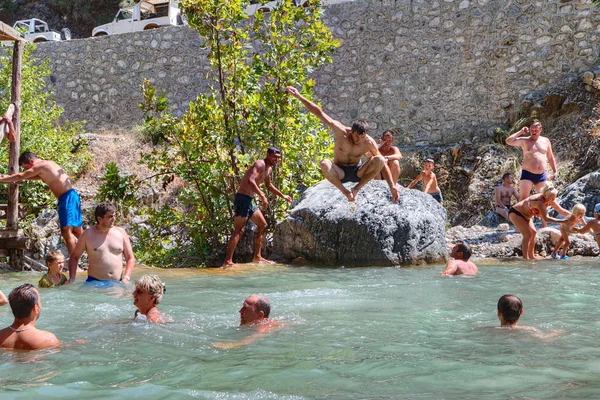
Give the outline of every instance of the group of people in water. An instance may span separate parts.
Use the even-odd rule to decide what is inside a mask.
[[[115,207],[108,203],[100,203],[95,210],[95,225],[83,231],[80,199],[64,170],[54,162],[40,159],[32,152],[24,152],[18,160],[23,172],[0,176],[0,183],[16,183],[26,180],[42,180],[58,199],[58,210],[61,233],[69,251],[68,278],[61,272],[66,262],[64,255],[56,251],[47,254],[48,273],[39,280],[39,288],[54,287],[75,282],[79,260],[84,251],[88,253],[88,283],[104,284],[118,282],[129,283],[135,262],[129,237],[124,229],[115,226]],[[584,223],[585,206],[577,204],[570,213],[556,202],[558,192],[548,179],[546,168],[547,160],[555,176],[557,170],[549,138],[541,137],[542,127],[538,120],[529,127],[525,127],[506,139],[508,145],[522,147],[524,155],[518,192],[513,186],[514,179],[511,173],[504,174],[502,184],[495,189],[495,211],[504,218],[511,221],[523,237],[522,246],[524,259],[539,258],[534,254],[536,231],[532,217],[540,217],[544,226],[547,221],[561,223],[561,237],[553,253],[553,258],[568,259],[569,234],[592,232],[600,246],[600,203],[594,207],[594,220]],[[389,186],[392,202],[398,202],[401,152],[393,143],[393,132],[388,130],[383,133],[379,147],[368,133],[370,127],[366,121],[358,120],[349,127],[330,117],[317,105],[300,94],[296,88],[287,86],[286,91],[298,100],[334,133],[334,158],[319,162],[322,173],[350,202],[354,202],[362,189],[371,179],[384,179]],[[265,159],[254,162],[243,176],[234,199],[234,231],[229,239],[223,267],[234,266],[233,255],[249,218],[258,226],[252,262],[270,262],[260,255],[267,224],[262,212],[268,205],[268,199],[259,186],[264,183],[267,190],[291,203],[291,196],[283,194],[271,181],[271,171],[281,160],[281,150],[269,146]],[[0,348],[35,349],[58,345],[58,340],[53,334],[34,328],[42,306],[39,291],[29,283],[12,290],[7,299],[0,291],[0,305],[10,303],[14,316],[14,324],[0,331]],[[150,322],[164,322],[167,318],[157,308],[165,292],[165,286],[158,277],[145,275],[135,282],[134,301],[136,308],[135,318],[143,318]],[[240,311],[242,325],[250,324],[262,331],[271,329],[275,323],[269,319],[270,306],[268,300],[262,296],[253,295],[246,299]],[[478,271],[476,265],[470,261],[471,251],[467,243],[461,240],[452,247],[450,260],[441,275],[475,275]],[[423,179],[425,191],[443,206],[443,199],[434,170],[434,159],[425,159],[423,171],[408,185],[408,190]],[[498,316],[503,326],[515,325],[522,310],[522,303],[516,296],[504,295],[498,303]],[[561,220],[548,215],[549,206],[567,218]],[[261,208],[255,206],[254,199],[256,195],[260,198]],[[351,189],[344,186],[347,181],[356,183]],[[534,187],[537,193],[529,195]],[[233,344],[220,344],[222,348]],[[519,199],[512,205],[512,198]]]

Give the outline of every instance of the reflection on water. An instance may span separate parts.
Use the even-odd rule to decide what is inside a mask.
[[[600,356],[597,343],[600,322],[597,317],[599,270],[597,263],[571,260],[567,263],[489,264],[480,266],[480,275],[473,279],[439,278],[442,266],[399,269],[391,268],[295,268],[278,266],[238,268],[226,270],[135,270],[134,278],[144,273],[158,273],[169,288],[158,308],[170,316],[171,323],[159,324],[132,321],[135,309],[132,304],[133,284],[102,289],[78,283],[56,289],[42,289],[43,312],[38,327],[54,332],[66,346],[58,350],[31,353],[0,351],[0,398],[13,399],[45,397],[88,399],[106,398],[299,399],[412,398],[416,399],[511,398],[595,398],[600,387]],[[246,295],[262,293],[271,299],[273,316],[286,322],[286,328],[258,338],[253,345],[223,350],[212,347],[213,342],[239,342],[252,333],[248,328],[239,328],[239,309]],[[489,329],[498,324],[495,306],[499,297],[509,292],[522,298],[525,311],[520,324],[537,327],[541,332],[562,331],[557,337],[543,340],[527,332]],[[38,274],[15,273],[0,276],[0,287],[6,294],[19,283],[38,281]],[[0,326],[6,326],[13,320],[9,307],[1,307]]]

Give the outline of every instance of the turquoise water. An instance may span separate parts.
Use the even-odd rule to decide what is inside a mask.
[[[439,278],[442,265],[400,269],[392,268],[330,269],[295,267],[252,267],[228,270],[155,270],[136,268],[134,277],[149,272],[158,273],[167,284],[167,292],[159,308],[171,316],[172,322],[160,325],[131,321],[134,311],[131,294],[133,288],[87,289],[79,282],[70,287],[42,290],[43,311],[37,327],[53,331],[66,346],[59,350],[28,353],[0,352],[0,399],[62,398],[91,399],[145,398],[150,399],[198,398],[203,399],[344,399],[597,398],[600,388],[600,322],[598,316],[600,270],[598,261],[571,260],[567,262],[509,263],[480,265],[480,276],[473,278]],[[286,323],[282,330],[259,337],[253,345],[225,350],[214,349],[212,343],[241,341],[253,332],[239,326],[239,309],[246,295],[262,292],[272,300],[272,316]],[[496,302],[505,292],[520,296],[526,307],[520,324],[537,327],[541,332],[562,331],[555,339],[541,339],[529,333],[489,328],[497,325]],[[0,287],[6,294],[21,282],[36,282],[39,275],[18,273],[0,275]],[[0,327],[13,322],[8,306],[0,308]]]

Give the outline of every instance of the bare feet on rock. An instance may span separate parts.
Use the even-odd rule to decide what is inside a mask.
[[[222,266],[223,270],[224,269],[235,266],[236,264],[232,261],[225,261]]]
[[[360,189],[359,187],[358,189],[358,185],[357,185],[353,187],[351,192],[353,199],[352,201],[355,201],[358,193]]]
[[[354,202],[355,200],[355,198],[352,192],[347,190],[341,193],[347,198],[349,202]]]
[[[253,258],[252,261],[253,263],[264,264],[275,264],[275,262],[264,258],[262,257],[258,257],[260,258]]]

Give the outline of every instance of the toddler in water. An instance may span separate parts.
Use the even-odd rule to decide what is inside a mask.
[[[561,258],[568,261],[567,251],[570,244],[569,234],[572,233],[578,232],[576,226],[582,222],[585,224],[584,218],[586,210],[585,206],[580,203],[576,203],[573,208],[570,216],[563,221],[560,228],[561,236],[557,243],[557,244],[553,251],[552,256],[553,259]],[[562,246],[562,255],[559,257],[558,253],[561,249]]]
[[[46,258],[46,262],[48,269],[48,273],[44,274],[38,283],[38,288],[52,288],[52,287],[64,285],[68,279],[61,271],[62,271],[64,267],[65,261],[64,255],[60,252],[55,250],[47,254]]]
[[[433,172],[434,166],[434,159],[426,159],[424,163],[424,167],[422,172],[406,187],[410,189],[422,179],[425,185],[424,192],[430,195],[443,206],[443,198],[439,187],[437,181],[435,173]]]

